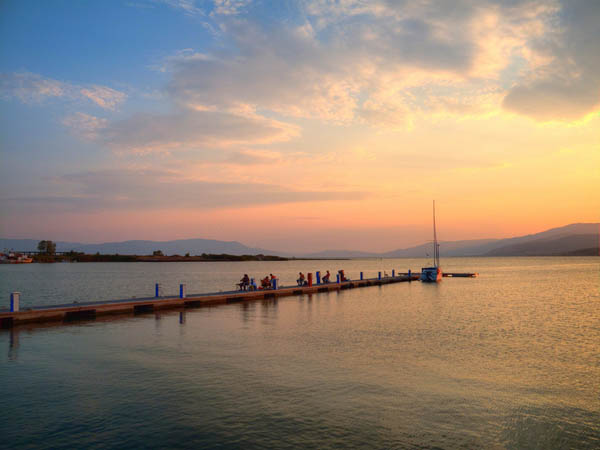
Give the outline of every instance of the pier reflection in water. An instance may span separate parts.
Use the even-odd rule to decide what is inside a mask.
[[[597,278],[598,258],[470,259],[481,275],[478,279],[444,280],[437,285],[409,283],[178,311],[169,311],[52,326],[26,326],[0,332],[0,375],[3,404],[0,434],[12,448],[67,448],[80,447],[127,448],[220,447],[231,448],[332,447],[399,448],[596,448],[600,438],[600,404],[598,398],[600,323]]]

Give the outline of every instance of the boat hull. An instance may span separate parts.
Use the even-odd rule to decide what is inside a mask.
[[[425,282],[438,282],[442,280],[443,275],[442,270],[438,267],[431,267],[427,268],[422,268],[420,277],[420,281]]]

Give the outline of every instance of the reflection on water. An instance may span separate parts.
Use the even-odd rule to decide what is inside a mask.
[[[18,355],[19,339],[20,328],[13,328],[9,330],[9,344],[8,359],[12,361],[16,360]]]
[[[408,283],[186,310],[176,310],[68,324],[21,327],[0,332],[0,344],[5,348],[0,363],[0,386],[1,410],[0,437],[13,448],[183,448],[332,448],[347,447],[384,448],[600,448],[600,332],[598,258],[474,258],[451,262],[458,270],[478,270],[482,276],[477,279],[446,279],[437,285]],[[294,277],[305,262],[285,266]],[[396,261],[396,269],[407,262]]]

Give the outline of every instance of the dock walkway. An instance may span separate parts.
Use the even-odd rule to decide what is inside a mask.
[[[285,286],[275,289],[248,291],[233,291],[187,295],[183,297],[177,296],[168,296],[85,302],[44,306],[36,306],[24,308],[14,312],[4,309],[0,309],[0,328],[10,328],[18,324],[83,320],[92,320],[101,315],[130,314],[136,314],[152,312],[158,310],[191,308],[221,304],[252,301],[296,295],[311,294],[372,286],[377,286],[401,282],[415,281],[419,279],[419,274],[398,274],[397,276],[359,280],[350,280],[338,283],[323,283],[310,286]]]

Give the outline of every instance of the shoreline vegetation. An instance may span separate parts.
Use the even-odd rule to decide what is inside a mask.
[[[69,262],[200,262],[237,261],[280,261],[297,260],[303,258],[288,258],[270,255],[243,255],[217,254],[187,255],[143,255],[98,254],[87,254],[76,252],[68,252],[63,254],[46,255],[46,254],[33,255],[33,262],[42,263]]]
[[[312,260],[324,259],[331,260],[349,260],[354,258],[313,258],[283,257],[272,255],[265,255],[261,254],[255,255],[208,254],[204,253],[200,255],[132,255],[110,254],[88,254],[76,252],[68,252],[59,254],[40,254],[30,255],[34,263],[90,262],[234,262],[257,261],[279,261]],[[552,255],[503,255],[499,257],[529,256],[599,256],[599,248],[591,248],[575,251]]]

